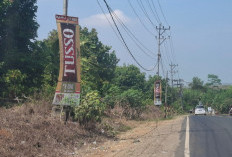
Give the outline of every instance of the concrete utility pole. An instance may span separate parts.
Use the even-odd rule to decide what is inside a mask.
[[[178,71],[173,70],[176,69],[174,68],[178,66],[178,64],[174,64],[173,63],[169,64],[169,65],[171,69],[170,71],[171,77],[171,85],[173,89],[173,78],[174,74],[178,72]]]
[[[159,68],[160,60],[161,56],[160,47],[162,44],[166,39],[167,38],[163,36],[163,35],[166,30],[170,30],[170,25],[169,28],[165,28],[165,27],[161,25],[163,24],[159,24],[159,27],[156,26],[156,30],[158,31],[158,37],[155,38],[158,38],[158,69],[157,74],[159,77]]]
[[[67,16],[68,10],[68,0],[63,0],[63,13],[66,17]]]
[[[168,107],[167,100],[168,86],[168,70],[166,76],[166,81],[165,94],[165,118],[167,118],[167,109]]]
[[[178,79],[180,80],[175,80],[173,81],[178,83],[177,84],[176,83],[177,87],[181,88],[179,90],[179,96],[181,100],[181,105],[183,110],[183,87],[184,83],[183,85],[183,79]]]
[[[165,103],[167,106],[167,100],[168,86],[168,73],[167,71],[166,78],[166,85],[165,89],[166,87],[165,92]]]

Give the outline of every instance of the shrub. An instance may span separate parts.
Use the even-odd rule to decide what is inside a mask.
[[[75,117],[81,125],[86,126],[90,123],[100,122],[101,120],[101,118],[105,109],[105,105],[100,101],[100,97],[97,91],[92,91],[88,93],[83,97],[82,96],[82,101],[79,106],[75,107],[74,109]]]
[[[25,79],[26,79],[26,74],[21,73],[21,71],[16,69],[17,70],[8,70],[4,77],[3,76],[3,80],[6,84],[8,93],[10,98],[13,98],[17,96],[22,93],[25,89],[23,88],[25,88],[23,84]]]
[[[130,89],[121,94],[120,98],[121,98],[120,104],[124,109],[124,114],[128,117],[132,118],[136,118],[140,117],[140,116],[142,112],[145,108],[146,105],[143,100],[144,97],[142,92],[138,90]]]
[[[120,89],[118,86],[111,86],[107,91],[107,92],[104,98],[104,102],[107,106],[108,108],[113,109],[115,106],[116,105],[119,103],[120,99],[121,90]]]

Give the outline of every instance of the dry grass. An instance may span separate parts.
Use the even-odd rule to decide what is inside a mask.
[[[83,144],[90,143],[96,140],[96,136],[99,136],[99,142],[104,139],[105,139],[105,135],[101,134],[96,130],[92,131],[88,131],[79,126],[79,124],[74,122],[69,121],[66,125],[63,121],[62,123],[59,118],[53,117],[51,115],[51,105],[47,102],[40,101],[36,103],[29,103],[9,109],[0,108],[0,157],[11,157],[20,156],[24,157],[31,156],[45,156],[49,157],[68,156],[77,150],[81,148]]]
[[[17,156],[28,157],[36,156],[51,157],[70,156],[77,155],[79,151],[81,151],[94,142],[101,143],[107,140],[116,140],[118,133],[129,130],[139,124],[139,121],[127,120],[122,114],[122,108],[118,107],[105,113],[107,117],[104,117],[102,123],[97,125],[93,130],[87,130],[83,128],[76,122],[68,121],[68,123],[61,122],[59,117],[55,117],[51,115],[51,111],[52,107],[49,102],[40,100],[41,101],[28,102],[20,106],[16,106],[9,109],[0,108],[0,156],[3,157],[13,157]],[[156,119],[161,114],[158,108],[150,107],[147,111],[142,114],[141,119]]]

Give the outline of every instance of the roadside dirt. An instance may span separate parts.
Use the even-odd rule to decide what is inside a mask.
[[[27,104],[20,106],[16,106],[9,109],[0,108],[0,157],[63,157],[75,156],[75,151],[81,149],[84,145],[88,145],[96,140],[96,137],[98,137],[97,144],[107,140],[107,136],[94,129],[90,131],[84,129],[76,122],[72,122],[70,121],[66,124],[56,117],[51,116],[51,106],[48,102],[44,102],[40,104],[35,103],[31,104]]]
[[[124,133],[120,133],[118,140],[111,140],[99,145],[95,144],[88,145],[85,149],[79,152],[77,156],[85,157],[89,156],[90,157],[144,157],[174,157],[178,146],[180,142],[179,136],[180,138],[181,126],[185,116],[180,116],[173,119],[154,122],[155,121],[147,122],[141,122],[137,124],[137,127]]]
[[[174,157],[175,151],[179,143],[179,135],[184,117],[178,117],[171,120],[159,121],[143,121],[128,120],[120,115],[121,112],[118,108],[117,112],[111,112],[110,114],[106,114],[101,124],[97,124],[96,127],[89,130],[83,128],[76,122],[69,121],[67,124],[61,122],[59,117],[53,117],[51,114],[51,107],[50,102],[43,102],[35,102],[13,107],[9,109],[0,108],[0,157],[31,157],[35,156],[50,157],[105,157],[109,157],[114,156],[119,157],[136,156],[140,156]],[[153,107],[141,117],[144,119],[156,119],[162,116],[158,108]]]

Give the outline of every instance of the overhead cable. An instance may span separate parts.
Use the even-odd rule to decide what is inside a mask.
[[[151,69],[147,69],[145,68],[139,63],[131,52],[122,35],[117,25],[113,16],[111,12],[111,9],[106,1],[107,0],[103,0],[107,8],[113,22],[122,40],[126,48],[131,56],[134,60],[143,70],[148,71],[153,71],[155,67]]]
[[[167,20],[165,16],[162,8],[159,0],[157,0],[159,7],[161,11],[161,13],[167,25],[169,26],[169,22],[168,24]]]
[[[97,0],[97,2],[100,8],[106,19],[110,25],[110,26],[119,40],[123,45],[123,42],[117,33],[112,24],[106,15],[106,14],[104,10],[99,1],[100,0]]]
[[[153,5],[151,5],[150,0],[146,0],[148,4],[149,7],[152,13],[152,12],[157,22],[157,23],[162,23],[157,12],[155,5],[154,5],[154,2]],[[152,6],[154,7],[152,8]],[[152,2],[153,2],[153,1]],[[154,9],[153,9],[154,8]]]
[[[139,20],[142,25],[148,33],[154,36],[156,35],[151,31],[150,31],[146,25],[144,23],[140,17],[131,3],[130,0],[128,0],[129,5],[136,16]]]
[[[140,8],[148,20],[155,29],[156,26],[152,21],[149,16],[149,15],[146,10],[144,6],[142,1],[141,0],[137,0],[138,5],[139,3]]]

